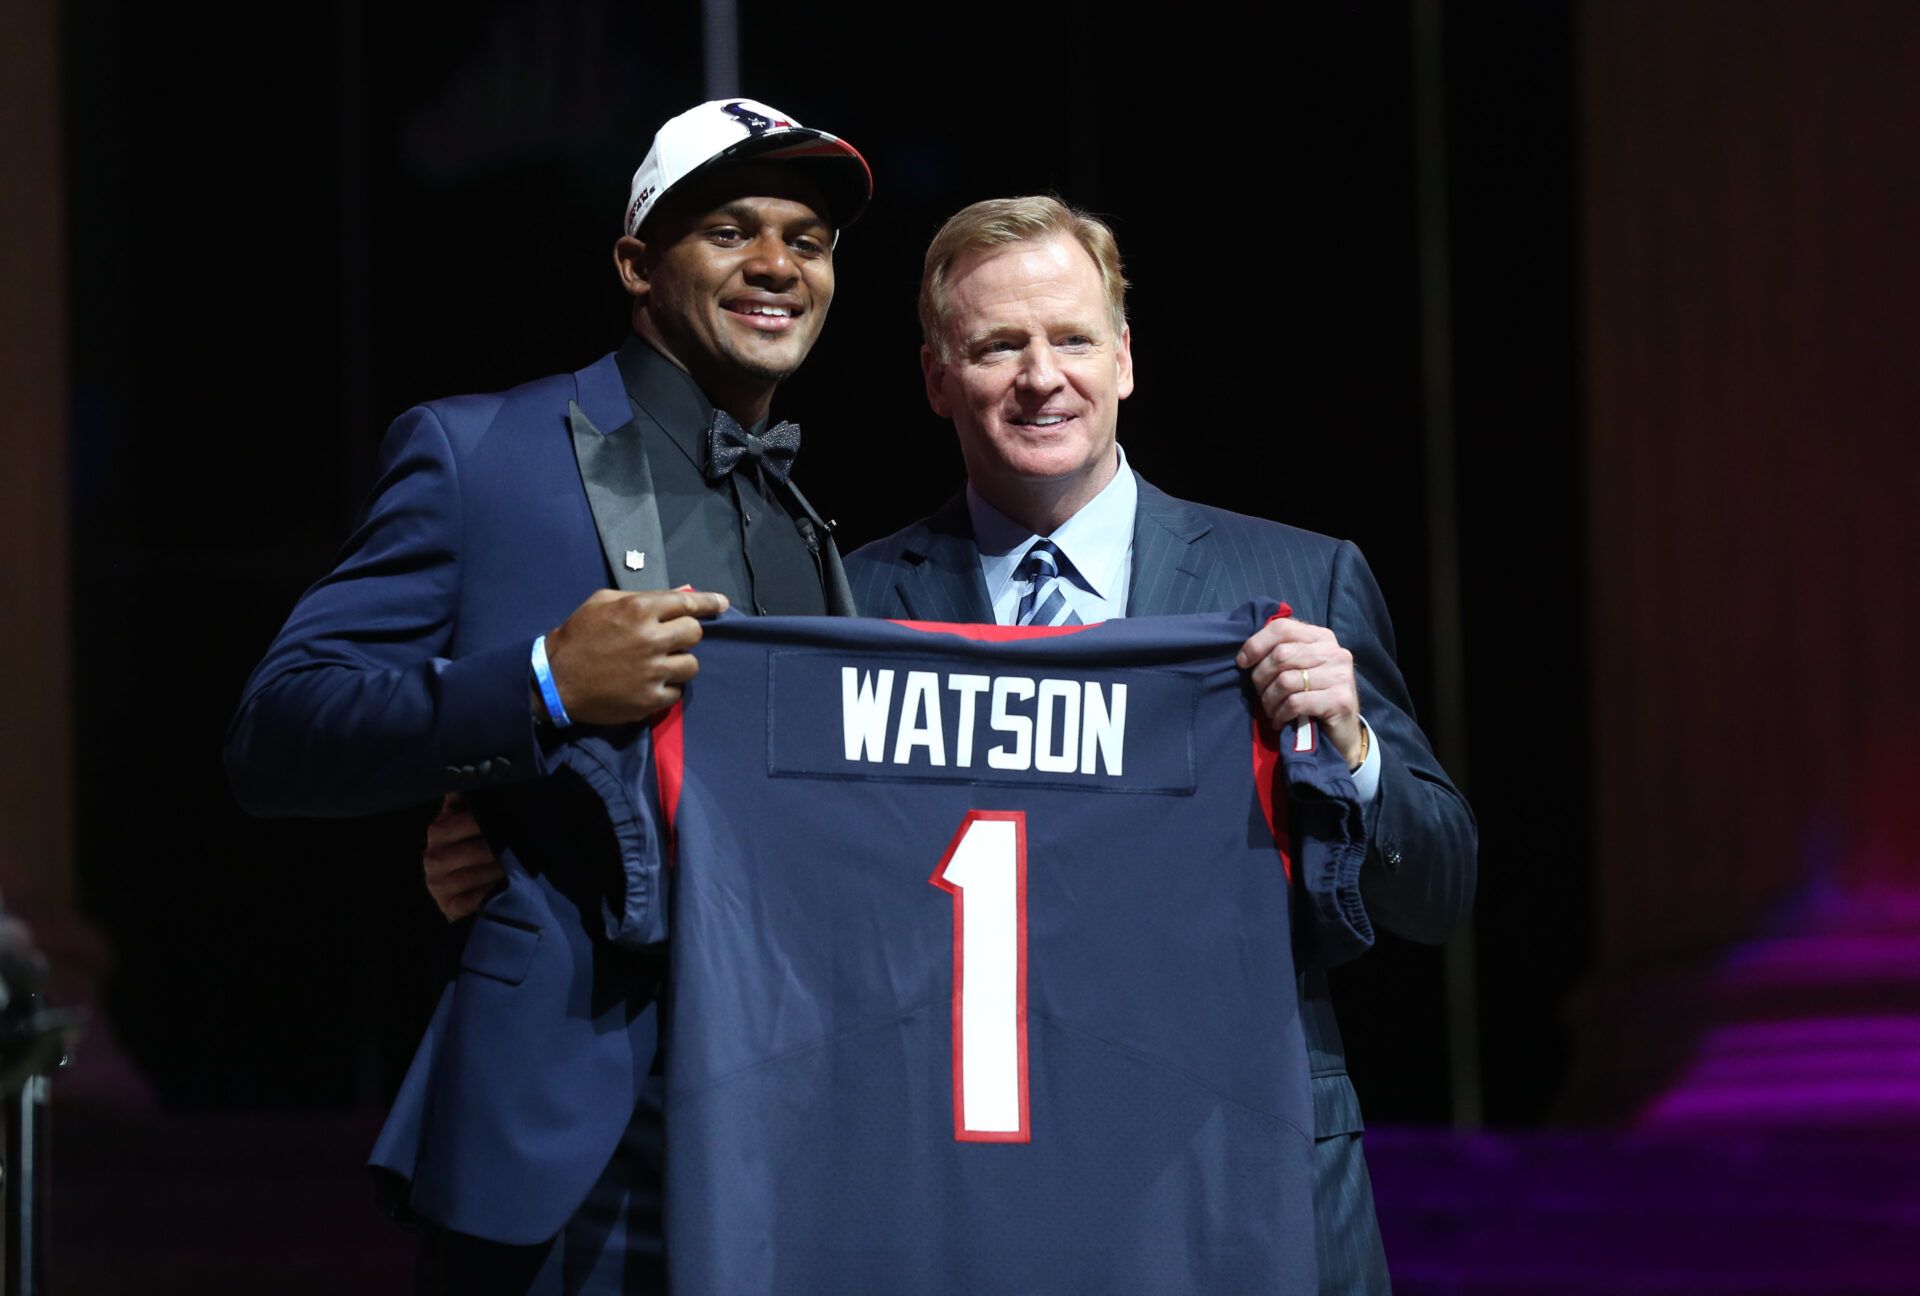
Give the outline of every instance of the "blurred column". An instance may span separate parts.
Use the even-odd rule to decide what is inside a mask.
[[[1907,134],[1920,112],[1920,9],[1901,0],[1818,6],[1783,0],[1692,0],[1675,4],[1585,4],[1581,10],[1588,501],[1594,596],[1599,968],[1586,1013],[1586,1112],[1614,1115],[1698,1061],[1701,1031],[1792,1016],[1829,1023],[1899,1017],[1908,1052],[1920,1038],[1920,796],[1919,583],[1911,568],[1920,549],[1920,335],[1914,309],[1920,294],[1920,161]],[[1920,1064],[1903,1061],[1911,1116],[1920,1120]]]
[[[1420,278],[1420,373],[1422,433],[1426,455],[1428,583],[1430,592],[1435,706],[1430,721],[1438,757],[1463,794],[1468,794],[1466,693],[1460,560],[1452,332],[1451,255],[1448,218],[1443,11],[1441,0],[1414,0],[1412,16],[1417,229]],[[1484,1115],[1480,1060],[1475,920],[1470,914],[1446,944],[1445,959],[1450,1110],[1456,1128],[1479,1128]]]
[[[0,193],[0,405],[4,422],[6,472],[0,472],[0,571],[4,572],[7,630],[0,638],[0,882],[6,904],[27,911],[63,910],[72,906],[72,751],[70,697],[66,338],[62,120],[58,7],[56,0],[16,0],[0,10],[0,173],[7,177]]]
[[[0,234],[0,455],[0,592],[4,592],[6,627],[0,638],[0,899],[28,922],[54,968],[54,998],[83,1007],[97,1001],[107,965],[106,944],[75,908],[69,532],[69,378],[67,364],[64,126],[60,5],[54,0],[12,0],[0,9]],[[82,1065],[62,1090],[99,1091],[138,1099],[143,1091],[98,1025],[81,1045]]]
[[[740,95],[740,43],[738,25],[738,6],[736,0],[702,0],[702,19],[704,70],[704,92],[708,101]]]

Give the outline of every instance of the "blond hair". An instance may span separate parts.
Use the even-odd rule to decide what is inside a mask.
[[[1049,195],[984,200],[970,205],[948,219],[933,238],[926,254],[917,304],[925,342],[944,360],[950,359],[945,325],[953,308],[950,279],[953,266],[963,254],[1043,239],[1056,234],[1070,234],[1087,251],[1099,273],[1116,339],[1125,327],[1125,292],[1127,287],[1116,239],[1110,227],[1096,216],[1067,206]]]

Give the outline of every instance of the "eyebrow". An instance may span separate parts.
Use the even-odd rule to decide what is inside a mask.
[[[763,223],[758,212],[746,203],[735,201],[716,207],[710,217],[724,218],[733,223],[747,225],[757,225]],[[824,218],[815,213],[811,218],[800,223],[808,226],[830,231],[832,225]]]
[[[1022,326],[1007,323],[989,326],[963,338],[962,347],[971,348],[986,341],[1009,336],[1026,336],[1027,330]],[[1060,331],[1084,335],[1103,344],[1108,336],[1105,330],[1084,322],[1070,321],[1060,327]]]

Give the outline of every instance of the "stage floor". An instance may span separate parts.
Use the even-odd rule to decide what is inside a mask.
[[[1379,1127],[1366,1135],[1385,1238],[1399,1296],[1600,1296],[1618,1293],[1636,1296],[1884,1296],[1920,1292],[1920,1134],[1715,1131],[1710,1134],[1538,1131],[1462,1136],[1430,1129]],[[362,1162],[378,1126],[378,1117],[287,1114],[136,1116],[60,1110],[54,1129],[53,1291],[84,1296],[404,1296],[410,1289],[411,1239],[376,1214]]]

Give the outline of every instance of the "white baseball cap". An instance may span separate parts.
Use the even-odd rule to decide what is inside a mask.
[[[801,126],[793,118],[766,104],[742,97],[709,101],[672,118],[658,129],[650,150],[633,176],[624,227],[627,234],[635,235],[660,199],[688,177],[713,166],[749,159],[788,161],[806,166],[828,202],[835,231],[846,228],[865,208],[873,192],[870,168],[855,148],[832,134]]]

